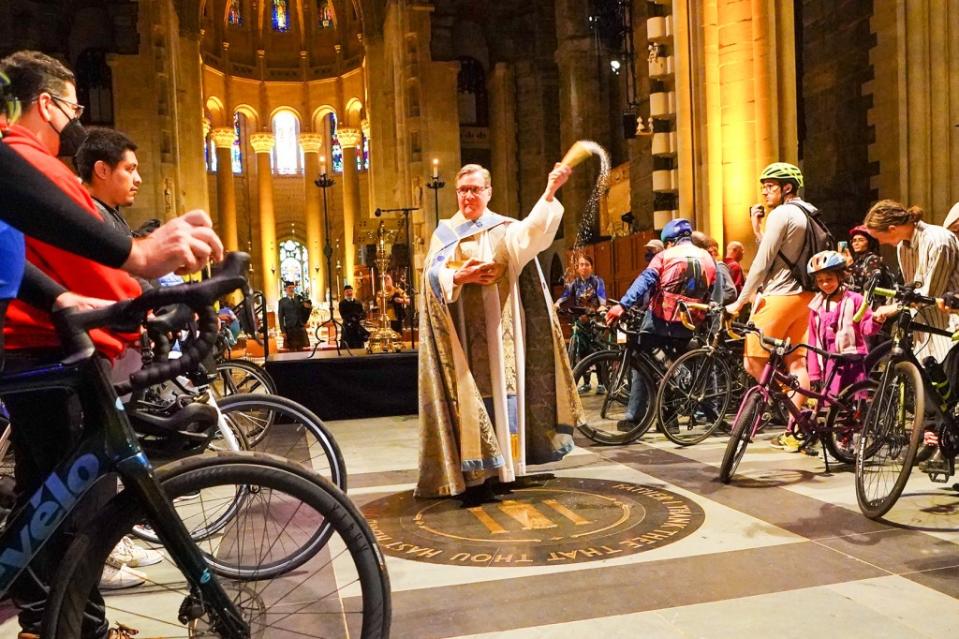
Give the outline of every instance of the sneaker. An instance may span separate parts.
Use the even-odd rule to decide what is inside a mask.
[[[133,568],[137,568],[158,564],[164,559],[161,553],[154,550],[143,548],[137,545],[130,536],[124,536],[107,558],[107,563],[115,568],[120,568],[123,564]]]
[[[176,504],[184,503],[196,500],[200,497],[200,490],[195,491],[190,493],[186,493],[180,496],[173,499],[173,503]]]
[[[597,395],[604,395],[608,392],[605,386],[601,384],[600,383],[597,387],[596,392]]]
[[[589,393],[592,387],[588,384],[582,384],[578,389],[578,393],[581,395]]]
[[[636,429],[637,425],[634,421],[630,420],[618,420],[616,426],[617,430],[621,432],[628,432],[632,431]]]
[[[772,447],[790,452],[798,452],[801,442],[790,433],[783,433],[771,439],[770,444]]]
[[[129,588],[141,585],[146,582],[146,575],[123,564],[118,569],[106,563],[100,580],[99,587],[100,591],[109,591]]]

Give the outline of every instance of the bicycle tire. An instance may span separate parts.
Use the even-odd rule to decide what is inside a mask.
[[[581,385],[580,379],[590,382],[594,374],[598,381],[605,378],[605,393],[582,396],[583,420],[578,426],[581,433],[594,442],[605,445],[618,445],[630,443],[648,431],[653,421],[654,413],[653,409],[656,389],[646,365],[640,360],[636,361],[640,369],[639,377],[646,386],[647,400],[643,415],[629,430],[619,431],[616,424],[624,420],[632,380],[631,367],[622,367],[623,352],[619,350],[607,350],[591,354],[581,360],[573,370],[573,377],[577,385]]]
[[[911,361],[903,360],[896,362],[884,372],[883,380],[869,409],[860,439],[855,462],[856,497],[861,511],[868,519],[880,518],[892,508],[900,496],[911,473],[918,447],[922,440],[925,394],[920,370]],[[902,416],[893,417],[894,423],[887,423],[891,407]],[[908,394],[907,386],[911,386],[912,394]]]
[[[265,368],[253,362],[245,360],[225,360],[217,363],[216,372],[216,378],[211,385],[218,398],[240,393],[258,393],[275,395],[278,391],[275,382]]]
[[[844,411],[839,403],[831,403],[824,424],[823,443],[829,454],[842,463],[851,464],[855,463],[856,449],[869,405],[875,398],[875,392],[879,385],[877,380],[868,379],[852,384],[841,390],[836,400],[850,407]]]
[[[282,567],[263,571],[248,569],[248,577],[225,578],[215,562],[210,566],[251,626],[251,636],[276,638],[314,636],[359,636],[365,639],[383,639],[389,636],[390,608],[389,576],[372,532],[357,509],[337,487],[297,465],[273,456],[254,453],[232,453],[209,457],[190,457],[157,470],[157,477],[164,489],[173,492],[226,485],[258,486],[262,493],[269,491],[268,507],[284,495],[299,503],[294,513],[301,517],[304,504],[336,537],[336,543],[321,543]],[[114,498],[74,539],[63,559],[49,596],[43,623],[42,636],[72,639],[79,638],[82,617],[90,592],[99,579],[108,554],[131,525],[146,515],[130,490]],[[154,637],[175,627],[177,636],[222,636],[202,624],[206,618],[192,620],[190,629],[177,619],[191,586],[172,561],[151,574],[151,568],[143,569],[149,580],[137,592],[157,586],[156,597],[151,597],[150,614],[123,621],[141,625],[141,633]],[[222,540],[213,552],[204,552],[208,559],[222,553],[256,554],[264,548],[238,547]],[[329,598],[328,602],[317,599],[317,592],[302,584],[316,578]],[[278,543],[264,529],[265,553],[271,553]],[[282,514],[290,509],[288,502],[277,505]],[[262,512],[261,504],[250,510],[252,516]],[[119,610],[128,616],[137,614],[131,610]],[[236,539],[249,539],[249,535],[237,535]],[[274,514],[263,519],[275,522]],[[123,606],[110,605],[115,611]]]
[[[576,344],[577,340],[575,332],[571,336],[567,345],[567,354],[570,364],[571,368],[575,366],[578,362],[577,355],[578,349]]]
[[[765,396],[758,392],[748,392],[733,424],[731,434],[727,443],[720,469],[720,481],[726,485],[730,482],[743,456],[752,436],[758,429],[758,423],[762,418],[765,408],[766,401]]]
[[[680,356],[669,366],[659,385],[655,404],[659,428],[670,441],[682,446],[690,446],[701,442],[710,436],[720,425],[731,402],[732,390],[731,374],[727,365],[712,349],[701,348],[690,351]],[[707,378],[714,375],[715,390],[711,397],[697,395],[706,390],[699,385],[708,383]],[[711,419],[707,410],[713,413]],[[682,418],[688,421],[681,423]]]
[[[295,401],[277,395],[249,394],[240,393],[218,400],[219,411],[245,434],[250,450],[278,455],[302,464],[312,471],[319,473],[345,492],[347,488],[347,470],[341,451],[334,437],[316,414]]]
[[[242,504],[244,494],[239,491],[231,508],[224,509],[219,517],[200,527],[188,530],[195,541],[201,541],[221,531],[229,522]],[[222,436],[214,438],[208,445],[208,450],[213,453],[220,452],[227,452],[248,451],[250,448],[243,432],[228,420],[225,420],[227,427],[231,429],[237,443],[237,448],[217,445],[223,440]],[[139,522],[132,527],[131,534],[135,537],[152,544],[159,544],[159,538],[150,526]],[[171,499],[178,497],[170,495]],[[174,502],[174,507],[178,506]]]

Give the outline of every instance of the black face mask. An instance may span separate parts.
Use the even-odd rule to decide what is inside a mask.
[[[60,141],[59,157],[73,157],[87,137],[87,133],[83,126],[78,119],[71,119],[58,133]]]

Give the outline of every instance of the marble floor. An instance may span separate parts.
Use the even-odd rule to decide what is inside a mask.
[[[664,489],[693,500],[706,515],[700,527],[680,540],[633,555],[559,566],[507,567],[449,566],[387,556],[393,591],[393,636],[405,638],[567,638],[598,636],[606,638],[841,637],[936,637],[959,626],[959,494],[914,473],[903,497],[882,523],[868,520],[858,512],[851,469],[833,466],[826,476],[822,458],[782,452],[761,441],[749,448],[731,485],[723,485],[716,479],[726,440],[718,437],[691,448],[679,448],[655,432],[636,445],[600,448],[577,436],[578,448],[562,462],[541,468],[559,477],[605,479]],[[413,487],[417,472],[417,420],[411,416],[331,424],[349,465],[351,496],[360,506]]]
[[[811,637],[822,639],[853,637],[938,637],[954,634],[959,622],[959,493],[914,473],[902,499],[882,523],[868,520],[857,511],[852,470],[836,466],[826,475],[822,458],[772,449],[764,439],[750,446],[731,485],[716,480],[726,437],[716,437],[694,447],[679,448],[654,432],[635,445],[619,447],[596,447],[577,435],[577,448],[561,462],[535,469],[553,474],[569,495],[575,482],[627,487],[690,505],[695,515],[677,539],[646,546],[631,554],[610,550],[607,556],[564,562],[500,563],[491,552],[488,561],[453,564],[423,559],[440,553],[430,550],[408,559],[396,544],[385,554],[392,585],[392,637],[404,639],[676,638]],[[396,417],[328,423],[343,451],[349,473],[350,497],[368,513],[377,512],[376,530],[405,525],[411,531],[413,518],[392,522],[388,511],[377,511],[376,504],[405,497],[415,485],[418,464],[417,417]],[[524,494],[505,495],[503,512],[473,513],[492,533],[519,522],[523,531],[556,526],[536,520],[545,510],[555,519],[584,524],[583,517],[553,500],[539,510],[523,507]],[[462,522],[452,500],[418,502],[421,511],[445,507],[436,517]],[[0,638],[15,637],[13,618],[0,623]],[[652,535],[637,519],[633,540]],[[650,521],[654,508],[633,505]],[[576,507],[590,508],[584,492]],[[390,542],[389,534],[382,532],[381,547]]]

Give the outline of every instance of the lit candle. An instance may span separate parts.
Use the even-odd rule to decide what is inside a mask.
[[[325,175],[326,173],[326,162],[325,155],[321,155],[320,160],[321,174]]]
[[[439,160],[435,157],[432,162],[432,177],[437,179],[439,174],[438,171]]]

